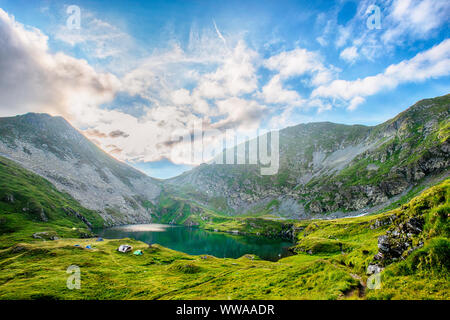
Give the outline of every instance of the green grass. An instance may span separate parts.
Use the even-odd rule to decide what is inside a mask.
[[[297,256],[276,263],[245,257],[238,259],[219,259],[209,256],[205,259],[195,256],[191,256],[155,245],[150,246],[130,239],[96,242],[91,239],[66,239],[32,244],[18,244],[12,248],[0,251],[1,262],[0,287],[0,299],[145,299],[295,299],[315,298],[324,299],[336,299],[342,296],[344,292],[356,285],[356,281],[343,270],[319,257]],[[71,264],[80,267],[81,275],[81,290],[70,290],[66,288],[67,275],[66,270]],[[143,256],[135,256],[130,253],[125,254],[117,252],[116,248],[123,243],[127,243],[144,252]],[[93,245],[93,249],[82,248],[88,244]],[[83,247],[73,247],[78,243]]]

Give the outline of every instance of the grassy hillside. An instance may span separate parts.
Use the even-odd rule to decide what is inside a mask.
[[[129,239],[98,242],[93,239],[77,239],[68,237],[51,241],[38,239],[32,242],[29,234],[18,232],[15,244],[9,242],[10,233],[1,233],[0,238],[0,299],[172,299],[417,299],[449,299],[449,209],[450,179],[427,190],[399,208],[375,215],[345,219],[304,221],[296,224],[297,236],[296,255],[273,262],[263,261],[248,255],[238,259],[221,259],[209,256],[192,256],[164,248],[156,244],[149,245]],[[399,257],[384,256],[383,260],[374,260],[378,252],[379,237],[386,235],[417,248],[411,252],[404,250]],[[366,288],[367,267],[375,262],[385,269],[381,273],[381,289],[373,290]],[[66,289],[67,268],[71,265],[78,265],[81,271],[81,290]],[[116,251],[117,246],[124,243],[131,244],[134,248],[143,250],[143,256],[135,256],[131,253],[124,254]],[[421,222],[420,232],[410,235],[403,232],[403,228],[416,220]],[[93,249],[87,249],[85,245],[91,245]]]
[[[37,232],[46,232],[45,237],[65,237],[92,236],[90,228],[100,227],[104,224],[100,216],[95,212],[84,208],[75,200],[67,194],[61,193],[49,182],[43,178],[23,168],[14,162],[0,156],[0,236],[2,240],[0,247],[6,247],[20,240],[33,240],[32,235]]]

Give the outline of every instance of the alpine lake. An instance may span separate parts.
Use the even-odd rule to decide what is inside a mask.
[[[171,249],[193,255],[211,255],[220,258],[239,258],[246,254],[253,254],[264,260],[275,261],[279,259],[291,255],[288,249],[294,243],[281,239],[274,239],[260,236],[248,235],[237,235],[219,232],[214,232],[191,227],[161,224],[138,224],[136,225],[126,225],[96,230],[97,235],[106,239],[115,239],[130,238],[150,244],[158,244]]]

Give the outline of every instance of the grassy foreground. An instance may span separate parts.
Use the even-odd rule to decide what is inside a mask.
[[[450,267],[449,215],[450,178],[431,188],[400,207],[384,213],[362,217],[331,220],[304,221],[296,223],[297,234],[296,255],[274,262],[264,261],[250,255],[235,259],[222,259],[209,256],[193,256],[165,248],[156,244],[150,245],[130,239],[98,241],[90,236],[86,220],[93,226],[100,224],[96,213],[81,208],[73,199],[56,191],[43,180],[2,158],[0,165],[1,184],[0,219],[0,299],[450,299],[449,271]],[[420,233],[411,236],[411,244],[418,248],[410,253],[403,252],[401,257],[384,261],[380,289],[369,289],[366,285],[368,277],[366,271],[378,250],[378,237],[395,232],[412,218],[423,221],[423,227]],[[69,275],[66,268],[74,264],[80,268],[81,288],[69,290],[66,285]],[[127,243],[144,252],[141,256],[116,251],[118,245]],[[64,210],[69,206],[77,210],[78,216]],[[46,232],[39,238],[32,237],[35,232]]]

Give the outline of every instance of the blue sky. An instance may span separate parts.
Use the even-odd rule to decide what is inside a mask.
[[[450,6],[446,0],[400,1],[135,1],[52,1],[0,0],[0,35],[7,44],[1,53],[5,79],[0,79],[0,92],[6,101],[0,112],[0,116],[32,112],[45,112],[66,117],[71,123],[110,154],[155,177],[164,178],[174,176],[198,164],[176,150],[171,142],[177,130],[192,130],[192,123],[203,123],[216,130],[234,129],[238,132],[277,129],[304,122],[327,121],[350,124],[374,125],[389,119],[420,99],[448,94],[450,86],[450,46],[448,21]],[[80,29],[69,29],[67,7],[74,4],[80,8]],[[369,28],[366,21],[378,18],[380,28]],[[7,86],[18,79],[22,85],[18,89]]]

